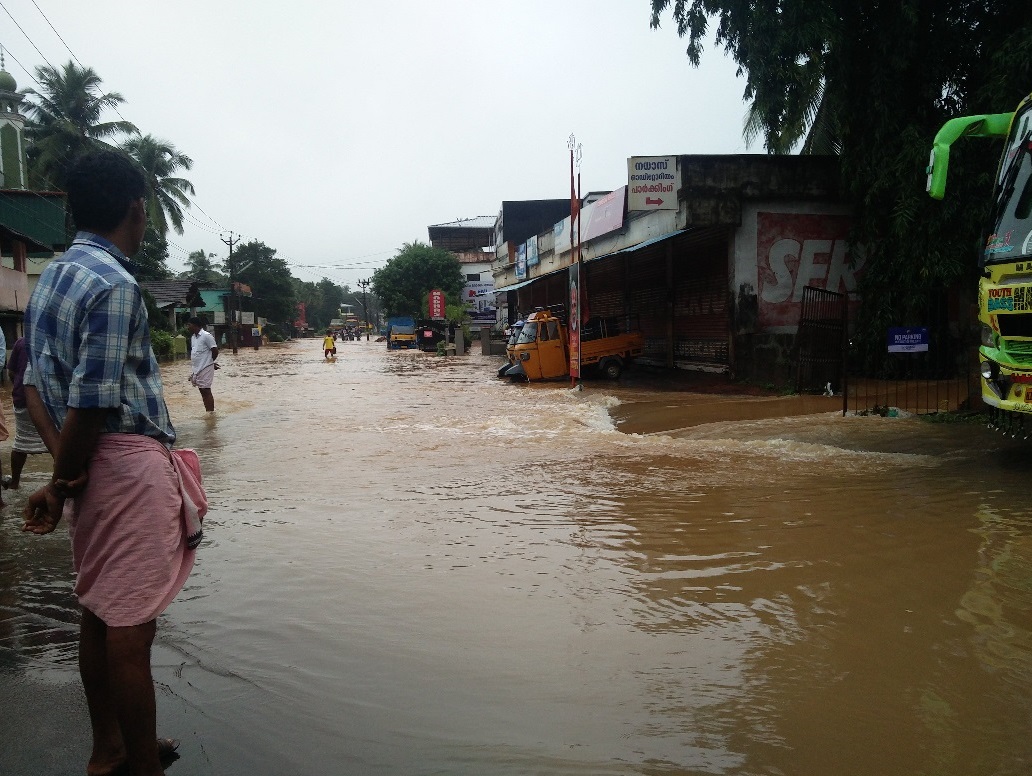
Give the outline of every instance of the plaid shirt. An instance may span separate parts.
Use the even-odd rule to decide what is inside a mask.
[[[36,387],[58,429],[62,427],[69,408],[111,408],[104,431],[139,434],[153,437],[170,447],[176,436],[167,411],[158,364],[151,347],[145,302],[136,281],[120,264],[126,257],[111,243],[98,235],[80,231],[67,252],[44,270],[25,310],[25,334],[28,362],[24,383]]]

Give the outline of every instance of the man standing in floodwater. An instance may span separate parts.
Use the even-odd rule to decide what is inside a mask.
[[[220,352],[213,336],[203,328],[204,322],[198,317],[190,317],[188,324],[188,329],[191,334],[190,344],[191,348],[191,363],[192,371],[189,381],[199,389],[206,412],[213,412],[215,408],[212,390],[215,370],[219,368],[216,361]]]
[[[25,311],[28,365],[24,379],[26,401],[34,424],[56,435],[52,480],[29,497],[23,530],[41,535],[53,531],[65,512],[68,516],[76,580],[74,589],[82,608],[79,644],[79,666],[92,725],[93,745],[86,771],[89,776],[127,773],[136,776],[160,776],[163,758],[173,757],[178,741],[156,738],[156,708],[150,661],[157,618],[183,586],[195,560],[184,529],[183,472],[171,447],[176,435],[166,408],[158,365],[151,347],[146,308],[139,286],[125,267],[126,257],[139,251],[146,225],[146,183],[135,163],[121,153],[105,150],[78,159],[65,185],[69,206],[78,231],[68,251],[45,269]]]

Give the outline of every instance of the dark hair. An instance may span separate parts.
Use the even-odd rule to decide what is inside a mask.
[[[147,185],[142,173],[136,163],[125,154],[115,151],[100,151],[87,154],[78,159],[69,174],[66,187],[70,209],[77,228],[104,232],[112,230],[121,223],[133,201],[147,196]]]
[[[204,324],[200,317],[195,316],[188,319],[188,323],[204,328]]]

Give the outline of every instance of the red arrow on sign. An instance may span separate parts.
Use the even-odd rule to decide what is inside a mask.
[[[645,201],[646,205],[662,205],[664,201],[660,198],[654,199],[647,197]]]

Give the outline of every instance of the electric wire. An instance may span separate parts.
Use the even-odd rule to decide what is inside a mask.
[[[311,276],[317,275],[314,269],[329,270],[331,274],[339,275],[345,271],[363,271],[384,265],[382,261],[363,262],[346,259],[342,262],[319,264],[305,264],[288,256],[284,256],[277,251],[277,257],[282,259],[289,268],[304,270]],[[189,205],[182,210],[183,217],[194,227],[215,235],[231,232],[212,216],[193,198],[187,197]],[[80,68],[85,68],[58,30],[36,2],[32,0],[34,6]],[[1,1],[0,6],[11,19],[39,55],[53,70],[57,70]],[[24,66],[18,58],[5,47],[5,50],[32,81],[44,88],[34,73]],[[218,227],[219,231],[210,228],[193,215],[188,209],[192,206],[213,224]],[[395,248],[357,256],[353,259],[369,258],[395,252]],[[190,254],[185,248],[166,239],[166,245],[172,248],[188,258]],[[42,226],[49,226],[31,213],[22,210],[23,214]],[[116,106],[109,106],[123,121],[127,121],[118,110]],[[252,237],[247,242],[259,241]],[[42,197],[42,192],[32,192]],[[65,161],[71,161],[70,157],[65,156]]]

